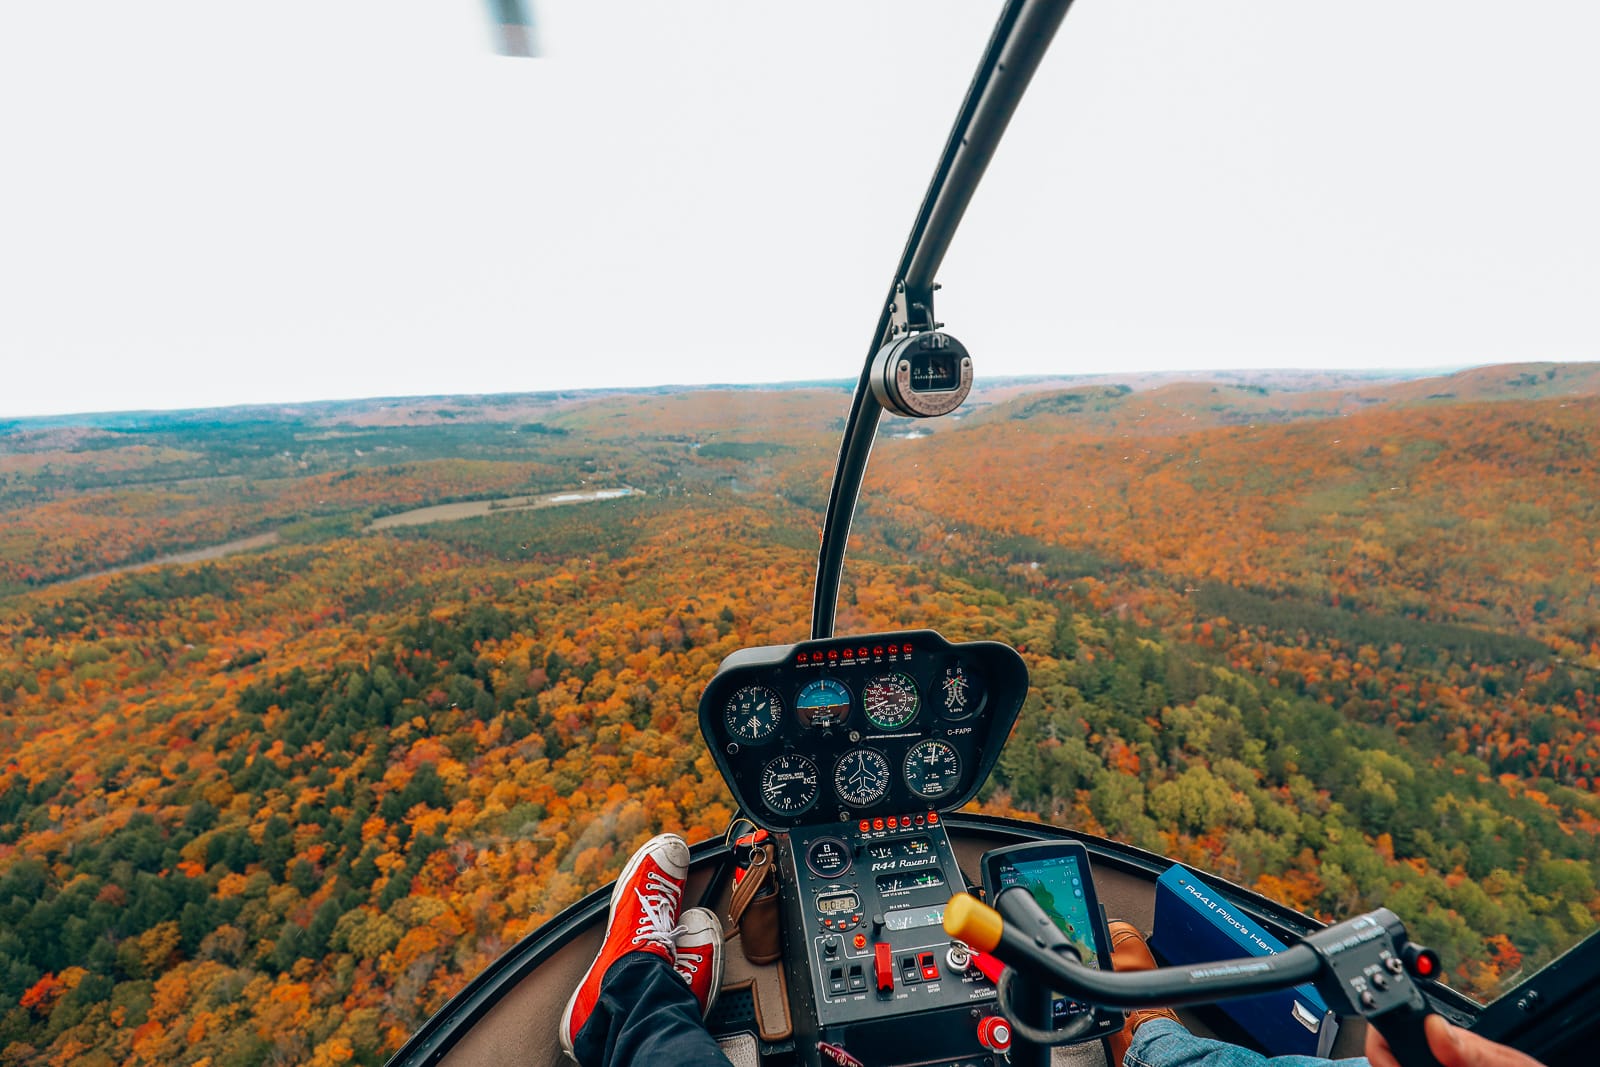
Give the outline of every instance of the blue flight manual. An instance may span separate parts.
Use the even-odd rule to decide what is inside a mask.
[[[1284,944],[1181,865],[1174,865],[1158,879],[1151,948],[1166,964],[1183,965],[1244,956],[1265,956],[1286,950]],[[1306,984],[1283,991],[1221,1002],[1217,1006],[1253,1036],[1270,1056],[1293,1054],[1328,1056],[1337,1033],[1338,1019],[1313,986]]]

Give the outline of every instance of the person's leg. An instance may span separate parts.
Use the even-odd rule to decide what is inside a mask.
[[[1114,921],[1109,924],[1112,969],[1119,972],[1156,969],[1157,964],[1143,937],[1131,923]],[[1122,1030],[1108,1038],[1108,1050],[1111,1067],[1120,1067],[1137,1031],[1147,1022],[1162,1018],[1177,1023],[1177,1015],[1169,1008],[1152,1008],[1129,1012]]]
[[[630,1064],[676,1063],[728,1067],[728,1063],[702,1022],[718,992],[723,971],[722,927],[714,914],[702,908],[679,912],[689,860],[689,847],[676,834],[662,834],[643,845],[624,868],[613,890],[607,928],[599,953],[567,1003],[559,1025],[559,1042],[567,1055],[588,1067],[625,1067]]]
[[[1224,1042],[1195,1036],[1175,1020],[1154,1019],[1139,1027],[1122,1062],[1125,1067],[1328,1067],[1336,1062],[1340,1067],[1368,1067],[1366,1058],[1355,1058],[1332,1061],[1315,1056],[1289,1055],[1269,1058],[1257,1052]]]
[[[606,973],[597,1002],[574,1042],[573,1056],[587,1067],[623,1067],[627,1065],[683,1065],[687,1067],[730,1067],[730,1063],[703,1024],[700,1002],[672,964],[656,954],[636,952],[619,959]]]
[[[1235,1045],[1194,1035],[1183,1026],[1174,1012],[1166,1008],[1130,1011],[1123,1031],[1109,1039],[1111,1067],[1328,1067],[1332,1061],[1316,1057],[1295,1055],[1271,1058]],[[1156,962],[1143,938],[1132,924],[1118,921],[1110,924],[1113,970],[1124,971],[1155,969]],[[1339,1060],[1340,1067],[1367,1067],[1364,1059]]]

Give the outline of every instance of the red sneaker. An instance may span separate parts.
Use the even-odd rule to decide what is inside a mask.
[[[682,932],[676,938],[677,956],[675,970],[689,985],[700,1005],[703,1017],[708,1015],[718,995],[724,972],[724,946],[722,926],[716,914],[706,908],[694,908],[683,912],[679,928]]]
[[[679,835],[667,833],[651,839],[634,854],[618,878],[613,891],[606,936],[599,953],[565,1007],[559,1030],[559,1042],[568,1056],[574,1058],[574,1042],[597,1003],[603,977],[610,966],[626,953],[638,951],[652,952],[676,964],[677,948],[673,939],[684,931],[677,921],[690,856],[688,846]]]

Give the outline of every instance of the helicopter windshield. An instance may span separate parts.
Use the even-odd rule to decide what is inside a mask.
[[[819,526],[867,331],[930,164],[978,55],[993,5],[920,7],[900,52],[888,47],[909,6],[829,29],[674,7],[601,68],[604,33],[573,6],[535,4],[531,58],[473,70],[481,113],[434,84],[384,113],[370,91],[316,82],[342,123],[275,141],[291,161],[252,154],[280,116],[261,81],[232,128],[176,73],[103,100],[71,97],[71,114],[115,127],[153,101],[199,109],[148,154],[131,134],[115,143],[146,168],[72,214],[18,218],[41,259],[0,252],[22,298],[0,334],[22,358],[0,422],[0,1061],[377,1062],[509,947],[616,874],[636,844],[662,830],[715,840],[738,812],[696,725],[700,694],[729,653],[808,637]],[[1324,920],[1386,905],[1444,958],[1449,985],[1486,1003],[1590,935],[1599,916],[1600,370],[1593,324],[1573,313],[1595,286],[1594,160],[1499,116],[1492,129],[1546,171],[1480,166],[1476,184],[1439,192],[1430,158],[1472,170],[1468,101],[1407,142],[1394,124],[1373,126],[1368,184],[1342,185],[1331,159],[1365,143],[1349,127],[1384,108],[1375,92],[1334,107],[1317,77],[1330,24],[1229,22],[1199,59],[1178,30],[1086,5],[1070,18],[942,271],[938,315],[972,350],[978,385],[953,415],[882,422],[854,521],[835,631],[928,630],[1017,648],[1032,679],[1014,733],[968,810],[1047,822],[1145,849]],[[371,156],[421,167],[415,128],[476,156],[413,187],[338,172]],[[259,166],[305,195],[260,213],[225,192]],[[426,46],[432,21],[380,32],[375,86],[400,86],[389,52]],[[160,160],[193,141],[210,169],[170,201]],[[473,229],[533,266],[508,277],[474,266]],[[299,215],[325,194],[344,205],[344,228],[323,236]],[[735,104],[758,81],[791,84],[787,111]],[[1482,206],[1489,189],[1529,180],[1516,202],[1523,227]],[[1215,110],[1244,114],[1227,150],[1197,131]],[[361,58],[354,27],[330,23],[340,65]],[[125,351],[86,308],[123,312]],[[44,159],[51,139],[22,117],[15,135]],[[844,716],[851,698],[820,694],[806,714]],[[179,253],[150,258],[168,212]],[[522,153],[512,119],[557,150]],[[1453,229],[1469,206],[1486,217],[1470,241]],[[1427,94],[1406,97],[1414,119],[1444,106]],[[1535,88],[1580,77],[1552,62]],[[36,203],[56,178],[29,172]],[[222,383],[219,357],[250,371]]]

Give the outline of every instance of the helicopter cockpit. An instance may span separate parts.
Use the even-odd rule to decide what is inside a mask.
[[[1369,1020],[1420,1064],[1428,1057],[1413,1041],[1428,1011],[1543,1056],[1551,1064],[1583,1062],[1600,947],[1593,937],[1485,1012],[1474,1000],[1434,981],[1438,958],[1408,942],[1400,919],[1383,908],[1332,927],[1243,886],[1210,876],[1207,902],[1284,948],[1264,958],[1164,971],[1141,986],[1135,976],[1070,974],[1021,942],[1048,943],[1051,937],[1005,879],[987,877],[1007,848],[1083,849],[1064,886],[1096,903],[1076,921],[1103,925],[1107,913],[1151,930],[1169,859],[1094,833],[961,811],[986,782],[1029,694],[1028,672],[1016,650],[993,641],[950,642],[928,628],[845,636],[834,633],[843,557],[880,415],[932,419],[954,411],[972,388],[974,358],[935,318],[935,276],[980,177],[1069,5],[1059,0],[1013,0],[1005,5],[941,156],[884,301],[846,421],[823,526],[808,642],[742,649],[723,661],[699,702],[700,733],[740,812],[725,841],[697,844],[688,893],[727,916],[742,878],[769,877],[783,950],[758,956],[732,941],[722,995],[707,1025],[737,1064],[949,1064],[1105,1062],[1101,1038],[1121,1020],[1110,1007],[1175,1002],[1192,1030],[1258,1048],[1268,1044],[1228,1016],[1196,1003],[1316,979],[1327,1017],[1298,1011],[1288,1025],[1310,1032],[1320,1054],[1356,1055]],[[561,1061],[543,1005],[561,1002],[592,955],[609,890],[601,889],[569,908],[472,981],[399,1051],[393,1065]],[[1071,1031],[1053,1051],[1040,1040],[1041,1029]],[[1024,976],[1002,993],[1007,978],[987,949]],[[967,901],[985,888],[999,915]],[[753,874],[768,854],[775,873]],[[1079,929],[1079,955],[1095,941]],[[1051,999],[1051,987],[1083,997]],[[1013,1023],[1028,1036],[1011,1045]]]
[[[1112,1067],[1126,1012],[1170,1006],[1188,1032],[1265,1054],[1354,1055],[1379,1034],[1421,1067],[1415,1033],[1430,1012],[1559,1067],[1593,1063],[1600,1003],[1600,368],[1586,302],[1600,226],[1578,113],[1596,75],[1576,13],[1418,2],[1372,20],[1329,5],[1081,5],[1047,66],[1068,0],[798,7],[493,0],[505,60],[482,55],[482,14],[450,3],[295,13],[23,15],[1,77],[42,108],[18,110],[14,308],[0,322],[19,358],[0,413],[0,1062],[555,1065],[602,946],[628,851],[669,838],[682,904],[717,914],[727,936],[706,1029],[738,1067]],[[1157,968],[1136,976],[1115,951],[1145,938]]]

